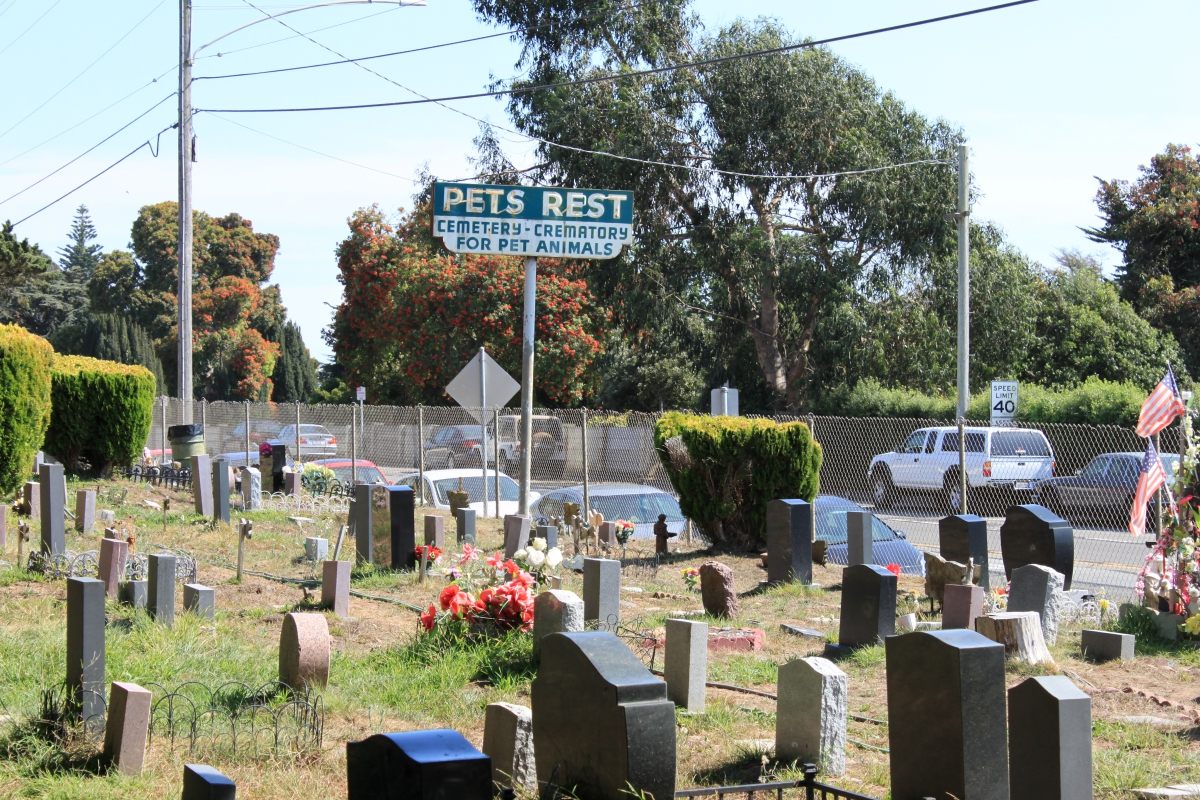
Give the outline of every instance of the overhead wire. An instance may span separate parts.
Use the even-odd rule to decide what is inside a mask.
[[[289,41],[304,35],[298,32],[294,35],[230,50],[221,51],[197,57],[197,61],[209,58],[218,58]],[[394,6],[371,14],[314,29],[307,33],[317,33],[365,21],[381,15],[394,12],[403,7]]]
[[[7,44],[0,48],[0,56],[19,41],[27,34],[62,2],[62,0],[56,0],[50,6],[19,34]]]

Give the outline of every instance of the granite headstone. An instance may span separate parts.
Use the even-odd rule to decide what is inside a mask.
[[[1011,581],[1014,570],[1029,564],[1040,564],[1061,573],[1064,578],[1063,589],[1071,589],[1074,557],[1074,534],[1070,524],[1043,506],[1035,504],[1009,506],[1000,530],[1001,549],[1006,577]]]
[[[812,516],[810,504],[801,499],[778,499],[768,502],[766,520],[767,550],[767,580],[772,583],[798,581],[804,584],[812,584]]]
[[[1033,800],[1092,800],[1093,794],[1091,698],[1064,676],[1030,677],[1008,691],[1009,745],[1009,772],[1012,797]]]
[[[456,730],[435,729],[373,735],[361,741],[347,743],[347,800],[484,800],[491,800],[493,795],[491,759],[479,751]]]
[[[897,576],[879,565],[860,564],[844,568],[842,575],[841,610],[839,629],[839,645],[852,648],[877,644],[881,639],[895,634]]]

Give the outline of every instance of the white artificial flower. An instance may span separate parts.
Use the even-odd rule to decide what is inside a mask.
[[[545,562],[547,567],[551,569],[555,569],[562,563],[563,557],[561,550],[557,547],[549,549],[545,556]]]
[[[527,554],[528,562],[532,567],[540,567],[546,560],[546,556],[540,550],[529,550]]]
[[[547,546],[547,541],[543,538],[535,537],[530,541],[529,546],[532,550],[539,551],[545,551]]]
[[[513,559],[517,561],[525,561],[528,557],[528,551],[525,549],[520,549],[513,554]]]

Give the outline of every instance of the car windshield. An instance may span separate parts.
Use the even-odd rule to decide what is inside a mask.
[[[590,497],[592,507],[604,515],[606,520],[622,519],[637,523],[648,523],[657,521],[659,514],[665,514],[668,521],[682,521],[684,518],[678,503],[671,495],[659,492],[622,495],[594,495]]]
[[[838,499],[829,500],[821,499],[816,503],[816,538],[825,540],[829,545],[845,544],[847,540],[847,513],[853,511],[863,511],[864,509],[849,501]],[[872,541],[877,542],[888,542],[897,539],[895,532],[876,516],[872,515]]]
[[[446,478],[433,482],[433,487],[440,504],[449,504],[447,492],[458,490],[461,481],[462,489],[468,493],[469,502],[482,502],[483,498],[482,483],[482,475]],[[505,475],[500,475],[500,501],[517,501],[519,497],[519,486],[509,477]],[[495,476],[489,475],[487,479],[488,497],[492,499]]]

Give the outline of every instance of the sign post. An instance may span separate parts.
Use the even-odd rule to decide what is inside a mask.
[[[1010,426],[1015,424],[1015,418],[1018,406],[1018,381],[991,381],[990,424],[994,426]]]
[[[537,257],[595,259],[617,258],[624,246],[632,243],[633,221],[633,193],[616,190],[516,186],[438,182],[434,187],[432,231],[451,252],[525,257],[521,401],[521,471],[519,512],[527,515],[531,479],[532,419],[536,309],[536,261]]]

